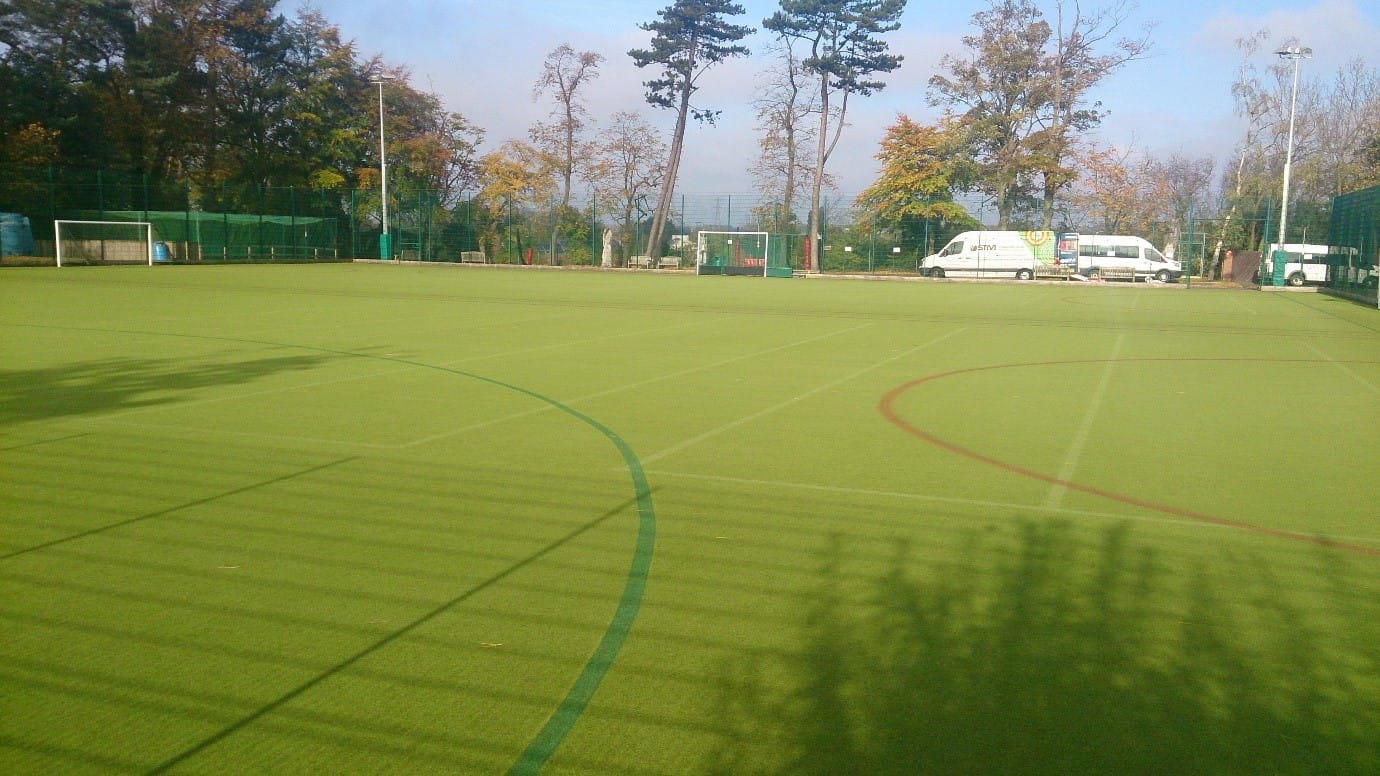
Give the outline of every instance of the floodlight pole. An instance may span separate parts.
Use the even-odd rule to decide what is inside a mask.
[[[391,259],[391,247],[389,235],[386,146],[385,139],[385,123],[383,93],[383,87],[386,82],[394,80],[394,76],[379,73],[371,82],[377,85],[378,89],[379,132],[380,144],[382,214],[382,230],[379,242],[379,259],[386,261]]]
[[[1274,52],[1282,59],[1293,60],[1293,72],[1286,155],[1283,173],[1282,199],[1277,246],[1273,256],[1275,270],[1273,274],[1277,281],[1282,278],[1284,271],[1282,261],[1288,258],[1285,248],[1291,168],[1297,91],[1299,72],[1299,60],[1312,57],[1311,48],[1294,45],[1282,48]]]

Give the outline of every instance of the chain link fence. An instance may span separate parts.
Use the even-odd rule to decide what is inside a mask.
[[[643,260],[653,205],[650,196],[621,201],[591,197],[564,208],[557,202],[499,202],[466,196],[448,198],[405,182],[389,186],[390,257],[381,256],[381,192],[376,189],[319,189],[237,184],[209,185],[116,172],[45,167],[0,169],[0,212],[16,214],[5,221],[7,254],[17,245],[32,245],[38,262],[53,260],[55,220],[150,221],[168,260],[184,262],[337,261],[386,258],[410,261],[634,267],[651,265]],[[674,196],[661,252],[672,260],[657,266],[694,267],[698,232],[766,231],[782,249],[789,268],[833,273],[914,274],[918,260],[941,249],[954,236],[995,215],[978,200],[962,201],[972,218],[961,223],[919,217],[883,224],[856,206],[856,195],[832,193],[822,203],[820,257],[811,257],[803,201],[788,207],[761,194],[683,194]],[[1248,250],[1258,250],[1272,226],[1266,218],[1238,218],[1224,250],[1218,250],[1222,219],[1188,218],[1182,225],[1159,225],[1146,238],[1156,245],[1172,246],[1192,277],[1242,277]],[[1380,224],[1379,187],[1336,198],[1331,216],[1331,243],[1339,247],[1328,285],[1364,291],[1375,283]],[[7,239],[21,221],[32,230],[32,240]],[[1234,248],[1240,256],[1230,270],[1222,264],[1223,254]]]

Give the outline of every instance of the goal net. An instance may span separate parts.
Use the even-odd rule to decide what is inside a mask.
[[[696,264],[697,274],[768,276],[775,277],[790,277],[793,273],[786,255],[783,242],[767,232],[737,232],[699,231],[697,238]]]
[[[155,248],[153,226],[148,222],[55,220],[54,237],[57,266],[127,264],[153,265],[155,260]]]

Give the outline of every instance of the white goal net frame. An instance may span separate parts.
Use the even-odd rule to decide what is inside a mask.
[[[768,232],[717,231],[699,231],[697,235],[696,258],[696,274],[709,274],[767,276],[772,236]],[[743,252],[744,245],[748,245],[748,253]]]
[[[54,220],[54,237],[57,266],[61,267],[79,258],[76,253],[82,254],[81,258],[86,258],[85,263],[132,263],[154,265],[154,251],[153,226],[151,222],[134,221]],[[71,237],[72,227],[98,226],[135,227],[142,236],[136,240],[122,237],[96,236]],[[76,252],[69,250],[64,257],[64,244],[65,240],[78,240],[96,245],[86,245]],[[91,262],[90,251],[94,249],[102,254],[101,262]],[[109,252],[114,252],[119,257],[113,260],[106,258]],[[64,238],[63,231],[64,226],[69,227],[69,236]]]

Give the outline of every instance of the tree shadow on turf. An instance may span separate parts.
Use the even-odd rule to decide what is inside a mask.
[[[315,368],[332,357],[324,353],[231,361],[118,358],[28,370],[0,370],[0,425],[4,425],[167,404],[177,401],[180,395],[207,387],[248,383],[277,373]]]
[[[840,588],[838,569],[848,559],[837,541],[827,552],[818,592],[805,624],[806,641],[792,658],[727,666],[720,678],[720,744],[702,770],[717,774],[1320,774],[1380,773],[1380,607],[1356,580],[1375,578],[1348,567],[1352,560],[1319,549],[1310,567],[1276,573],[1264,562],[1227,557],[1209,567],[1168,569],[1151,550],[1135,547],[1125,526],[1110,529],[1097,547],[1079,542],[1067,524],[1026,524],[1013,552],[994,551],[974,539],[962,561],[917,580],[906,547],[899,546],[891,568],[861,599]],[[1306,584],[1309,608],[1290,602]]]

